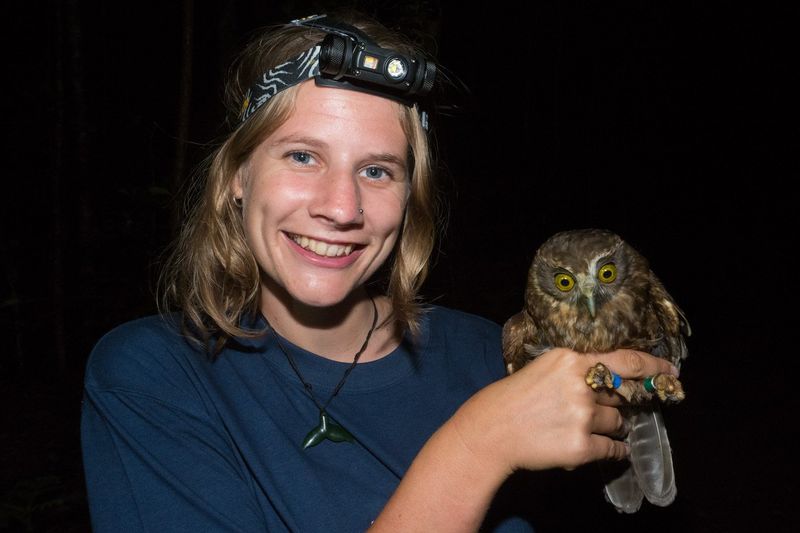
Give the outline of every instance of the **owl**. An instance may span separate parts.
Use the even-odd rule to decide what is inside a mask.
[[[509,319],[503,327],[503,352],[509,373],[516,371],[535,357],[554,347],[568,348],[581,353],[600,353],[626,348],[644,351],[668,360],[678,368],[687,355],[685,340],[691,333],[685,316],[650,269],[647,260],[613,232],[595,229],[558,232],[538,249],[529,271],[523,310]],[[630,462],[623,465],[620,472],[605,471],[605,498],[621,512],[633,513],[638,510],[644,497],[654,504],[666,507],[675,499],[676,491],[671,453],[657,398],[665,402],[678,402],[685,396],[680,382],[672,376],[663,374],[644,380],[612,383],[614,375],[599,363],[587,373],[587,384],[594,387],[613,387],[629,401],[621,410],[629,423]]]

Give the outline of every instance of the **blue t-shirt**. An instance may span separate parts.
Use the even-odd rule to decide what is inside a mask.
[[[167,317],[150,317],[125,324],[106,335],[95,348],[87,366],[82,422],[82,448],[94,531],[238,531],[356,532],[366,530],[382,509],[423,444],[471,394],[504,375],[499,326],[482,318],[435,306],[423,316],[421,337],[415,343],[405,340],[394,352],[376,361],[358,364],[326,411],[354,435],[356,443],[325,442],[303,451],[301,444],[305,436],[318,422],[320,413],[271,335],[229,346],[213,359],[185,339]],[[325,403],[349,365],[314,355],[284,340],[284,344],[319,401]],[[530,525],[512,517],[494,531],[530,531]]]

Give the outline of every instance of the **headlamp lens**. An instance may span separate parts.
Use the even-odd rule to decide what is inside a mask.
[[[387,64],[386,71],[388,75],[392,80],[397,81],[404,79],[408,71],[408,67],[405,61],[401,58],[392,58]]]

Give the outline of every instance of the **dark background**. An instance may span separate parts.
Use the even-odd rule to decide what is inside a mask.
[[[587,516],[598,516],[600,530],[645,531],[788,531],[797,515],[798,480],[790,453],[796,448],[798,400],[794,391],[796,264],[789,262],[798,195],[787,191],[797,176],[798,123],[792,109],[798,90],[790,83],[798,63],[788,48],[796,39],[796,9],[765,3],[739,8],[722,2],[677,6],[667,2],[554,2],[521,9],[504,0],[466,11],[458,1],[346,2],[436,47],[437,58],[471,88],[470,111],[455,117],[441,117],[435,125],[443,189],[449,202],[449,221],[425,295],[430,301],[479,313],[500,323],[521,308],[526,271],[535,248],[556,230],[600,226],[617,231],[650,259],[652,267],[688,315],[695,332],[682,376],[688,400],[666,412],[680,489],[676,503],[667,509],[646,508],[636,516],[616,516],[586,480],[588,472],[542,474],[529,501],[543,531],[587,529]],[[0,530],[85,531],[89,527],[81,468],[78,427],[83,366],[94,342],[114,325],[155,311],[153,288],[162,250],[171,241],[191,172],[226,131],[220,99],[224,72],[236,52],[255,28],[326,10],[331,3],[230,0],[200,5],[190,2],[71,2],[8,5],[3,33],[3,165],[8,186],[0,217],[0,399],[4,405],[0,437]]]

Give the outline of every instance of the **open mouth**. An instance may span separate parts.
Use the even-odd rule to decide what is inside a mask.
[[[337,244],[318,241],[302,235],[288,234],[289,237],[297,244],[304,249],[312,252],[317,255],[324,257],[340,257],[350,255],[354,249],[359,245],[351,244]]]

